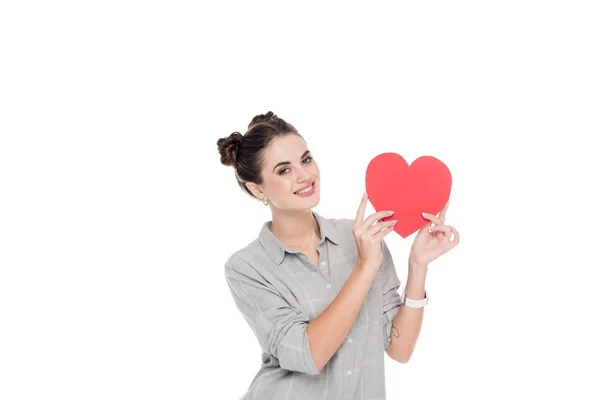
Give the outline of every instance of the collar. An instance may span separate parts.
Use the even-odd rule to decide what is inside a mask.
[[[258,240],[268,255],[277,266],[281,265],[286,253],[295,254],[301,252],[291,249],[277,238],[270,230],[270,227],[273,221],[268,221],[264,223],[259,235]],[[325,238],[329,239],[333,244],[340,245],[340,237],[337,228],[333,225],[329,219],[325,218],[316,212],[312,211],[313,215],[317,221],[319,226],[321,239],[319,245],[324,242]]]

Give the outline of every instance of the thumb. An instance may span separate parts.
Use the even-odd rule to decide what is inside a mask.
[[[429,232],[429,228],[434,224],[432,223],[434,222],[430,221],[424,225],[420,230],[420,231],[425,232]]]

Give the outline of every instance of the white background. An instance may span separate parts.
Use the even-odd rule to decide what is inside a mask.
[[[600,100],[599,13],[593,1],[469,1],[302,3],[134,1],[92,2],[2,2],[0,12],[0,399],[239,399],[260,367],[260,350],[252,332],[235,307],[222,272],[227,256],[256,238],[262,223],[271,218],[268,208],[246,196],[236,184],[232,168],[221,166],[215,141],[235,131],[244,132],[252,116],[271,110],[294,125],[305,137],[322,174],[321,203],[314,209],[331,218],[354,218],[364,188],[364,172],[370,159],[381,152],[398,152],[410,162],[424,154],[440,158],[453,172],[453,188],[446,222],[460,230],[461,244],[431,264],[426,285],[431,294],[418,344],[409,363],[400,365],[385,356],[388,399],[599,398],[598,377],[598,227],[598,145]],[[393,233],[386,238],[404,286],[411,241]]]

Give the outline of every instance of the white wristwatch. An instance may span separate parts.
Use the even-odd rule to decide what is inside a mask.
[[[414,308],[419,308],[423,307],[428,304],[429,299],[427,291],[427,289],[425,289],[425,299],[415,300],[407,298],[405,293],[403,292],[401,296],[401,304],[403,304],[409,307]]]

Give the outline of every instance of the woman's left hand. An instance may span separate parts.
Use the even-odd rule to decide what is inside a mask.
[[[427,225],[420,229],[412,245],[409,257],[409,266],[420,267],[427,267],[429,263],[436,259],[458,245],[459,241],[459,234],[454,227],[450,226],[444,225],[445,216],[448,208],[449,201],[437,217],[433,214],[423,213],[423,216],[430,221]],[[455,237],[451,240],[453,232]],[[435,222],[436,226],[432,226]]]

